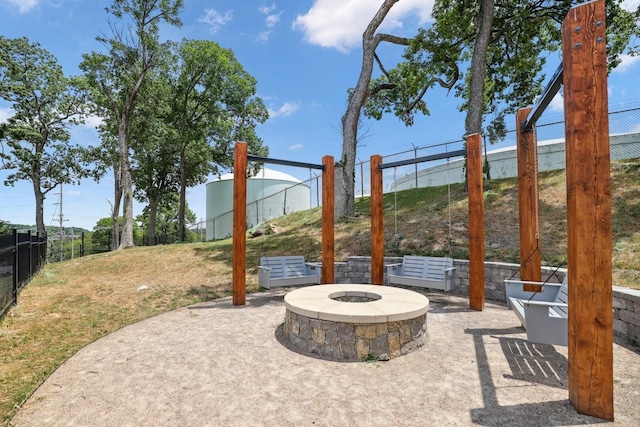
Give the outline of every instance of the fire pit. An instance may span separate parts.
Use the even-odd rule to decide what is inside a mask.
[[[426,339],[428,300],[424,295],[405,289],[385,286],[346,284],[308,286],[292,291],[285,296],[286,313],[284,327],[285,336],[293,347],[302,351],[333,359],[349,361],[366,360],[386,360],[406,354],[422,346]]]

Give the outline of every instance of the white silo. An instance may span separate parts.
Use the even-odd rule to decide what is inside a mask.
[[[265,221],[273,219],[288,213],[310,209],[310,187],[296,178],[285,173],[266,168],[262,168],[257,175],[247,180],[247,226],[251,228]],[[207,240],[226,238],[232,235],[233,227],[233,173],[229,173],[206,185],[206,213],[207,221],[206,232]]]

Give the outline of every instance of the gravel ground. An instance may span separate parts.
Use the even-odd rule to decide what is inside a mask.
[[[274,290],[248,296],[245,307],[232,307],[230,297],[177,310],[128,326],[85,347],[54,372],[20,409],[9,426],[388,426],[509,426],[550,426],[594,424],[632,426],[640,425],[640,354],[621,344],[614,344],[615,424],[575,413],[568,400],[567,348],[529,343],[514,314],[501,305],[487,303],[484,312],[471,311],[464,297],[426,291],[430,300],[427,344],[415,352],[384,362],[363,362],[347,363],[325,360],[291,351],[278,334],[284,318],[283,290]]]

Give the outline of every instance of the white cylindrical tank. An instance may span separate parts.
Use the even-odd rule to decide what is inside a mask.
[[[255,177],[247,179],[247,224],[249,228],[253,227],[265,221],[293,212],[310,209],[310,187],[294,177],[285,173],[266,168],[262,168]],[[206,232],[207,240],[226,238],[232,235],[233,227],[233,172],[221,176],[218,180],[208,183],[206,187],[206,213],[207,221]]]

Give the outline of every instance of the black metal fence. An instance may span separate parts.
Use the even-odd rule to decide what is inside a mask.
[[[29,232],[25,233],[19,233],[14,229],[12,234],[6,235],[0,235],[0,317],[1,319],[11,306],[17,302],[18,295],[22,289],[31,278],[41,267],[46,260],[47,238],[39,234],[33,235]]]

